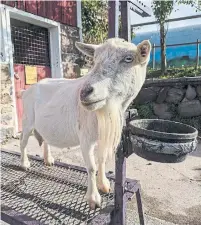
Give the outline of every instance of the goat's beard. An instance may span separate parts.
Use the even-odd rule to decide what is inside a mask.
[[[107,157],[111,159],[115,152],[121,139],[121,136],[123,124],[123,119],[121,111],[119,105],[121,105],[114,102],[108,102],[104,107],[96,111],[97,118],[98,124],[98,151],[100,155],[98,156],[103,157]]]

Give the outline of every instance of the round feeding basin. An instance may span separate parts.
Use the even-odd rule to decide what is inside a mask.
[[[136,154],[148,160],[159,162],[173,163],[180,162],[184,161],[188,153],[193,152],[197,147],[197,140],[198,132],[195,128],[185,124],[180,123],[167,120],[153,119],[139,119],[137,120],[132,120],[129,124],[129,128],[131,132],[131,138],[133,150]]]

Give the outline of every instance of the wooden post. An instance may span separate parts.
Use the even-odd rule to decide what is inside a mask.
[[[115,1],[108,1],[108,7],[109,5],[108,14],[109,30],[108,34],[108,38],[117,37],[118,37],[119,22],[118,18],[119,14],[119,1],[117,0]]]
[[[121,33],[121,37],[128,41],[129,42],[131,42],[131,34],[130,17],[130,3],[127,1],[121,1],[121,28],[122,26]]]
[[[196,54],[196,69],[198,69],[199,65],[199,39],[197,39],[197,44],[196,45],[197,49]]]
[[[155,69],[155,44],[153,44],[152,49],[152,58],[153,62],[152,60],[152,66],[153,64],[152,68]]]

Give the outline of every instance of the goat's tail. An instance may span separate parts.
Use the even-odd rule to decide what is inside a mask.
[[[108,104],[107,106],[97,111],[96,112],[98,123],[98,157],[101,158],[107,158],[107,157],[111,159],[114,155],[116,151],[116,149],[120,141],[121,137],[122,130],[123,124],[122,116],[120,111],[116,105],[117,104]]]

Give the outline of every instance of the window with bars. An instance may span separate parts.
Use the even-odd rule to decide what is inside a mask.
[[[12,23],[11,24],[12,39],[14,50],[13,56],[14,60],[14,63],[23,64],[33,65],[37,65],[50,66],[49,47],[49,40],[48,29],[41,27],[40,27],[19,21],[17,23],[16,21]]]

